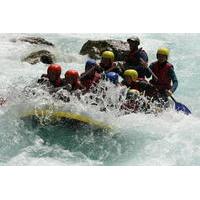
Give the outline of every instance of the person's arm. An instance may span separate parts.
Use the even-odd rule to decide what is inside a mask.
[[[95,72],[102,73],[104,72],[104,70],[99,63],[98,65],[97,63],[95,70],[97,71]]]
[[[84,90],[85,88],[85,87],[81,82],[79,79],[78,84],[78,89],[80,90]]]
[[[143,49],[140,54],[140,61],[141,65],[145,68],[144,71],[145,69],[145,74],[146,78],[150,78],[152,74],[150,71],[151,69],[152,71],[152,66],[151,64],[148,68],[148,58],[147,54]]]
[[[145,80],[140,80],[139,83],[141,90],[144,91],[150,90],[154,89],[153,85],[148,82]]]
[[[126,86],[126,81],[124,80],[122,80],[120,84],[120,86]]]
[[[145,68],[149,67],[148,66],[148,57],[145,51],[144,50],[140,50],[139,53],[139,57],[141,66]]]
[[[143,50],[141,50],[140,55],[140,56],[144,62],[148,63],[148,57],[147,53]]]
[[[48,75],[46,74],[42,74],[40,78],[40,79],[37,80],[37,83],[43,83],[48,81],[49,79],[48,80]]]
[[[92,71],[96,71],[97,72],[103,68],[100,68],[100,65],[97,64],[92,67],[87,71],[86,71],[80,75],[80,80],[83,79],[85,79]]]
[[[178,86],[178,81],[177,77],[173,68],[171,68],[169,72],[169,75],[172,80],[173,85],[172,86],[172,90],[171,88],[172,93],[174,93]]]
[[[104,72],[107,73],[111,71],[116,68],[117,68],[117,67],[116,63],[113,63],[113,64],[109,69]]]

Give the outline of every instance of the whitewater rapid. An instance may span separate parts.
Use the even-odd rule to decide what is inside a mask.
[[[9,40],[13,38],[29,34],[0,34],[0,95],[8,99],[6,104],[0,108],[0,165],[200,165],[200,88],[199,90],[200,79],[198,66],[200,62],[200,34],[138,34],[142,41],[142,45],[149,55],[150,62],[155,61],[155,54],[157,47],[166,46],[171,49],[171,54],[170,61],[174,64],[176,73],[179,81],[179,85],[175,95],[176,99],[189,107],[192,111],[192,115],[188,116],[170,109],[163,113],[160,113],[156,116],[152,114],[133,114],[121,117],[116,117],[113,113],[109,114],[103,113],[99,114],[96,110],[78,102],[67,105],[66,108],[81,113],[89,114],[104,121],[108,122],[114,127],[110,134],[95,135],[93,130],[71,130],[61,127],[57,127],[51,126],[40,129],[39,128],[31,129],[27,128],[25,123],[20,118],[20,112],[33,106],[39,107],[47,102],[54,103],[52,98],[46,94],[42,93],[36,97],[28,95],[28,98],[24,92],[26,88],[34,84],[41,75],[46,72],[47,66],[41,63],[35,65],[31,65],[20,60],[33,51],[40,50],[38,46],[20,42],[14,43]],[[66,70],[71,68],[78,69],[81,73],[84,69],[84,63],[88,57],[79,55],[80,47],[89,39],[119,39],[124,40],[132,34],[30,34],[40,36],[55,44],[56,48],[52,50],[58,58],[57,62],[62,65],[63,69],[62,77]],[[42,49],[47,49],[50,47],[42,47]],[[58,102],[59,105],[63,103]]]

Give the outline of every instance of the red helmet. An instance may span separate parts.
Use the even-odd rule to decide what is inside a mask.
[[[66,71],[65,75],[65,79],[67,77],[73,77],[77,79],[78,79],[79,75],[78,71],[73,69],[69,69],[71,70]]]
[[[58,75],[62,74],[61,73],[61,66],[57,64],[52,64],[48,67],[47,71],[48,75],[50,72],[56,73]]]

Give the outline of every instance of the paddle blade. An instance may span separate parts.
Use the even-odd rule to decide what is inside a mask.
[[[185,113],[184,114],[188,115],[192,113],[191,112],[185,105],[178,102],[175,102],[175,108],[177,111],[181,111]]]

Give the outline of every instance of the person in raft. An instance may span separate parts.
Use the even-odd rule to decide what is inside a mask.
[[[178,80],[176,74],[174,70],[174,66],[170,63],[168,62],[169,54],[170,52],[168,48],[159,48],[156,53],[157,61],[154,62],[150,64],[149,68],[151,69],[154,74],[154,75],[150,81],[150,83],[158,90],[156,98],[161,98],[164,102],[168,102],[168,97],[172,95],[176,90],[178,86]],[[149,71],[149,76],[153,75],[150,72]]]
[[[100,73],[98,73],[98,68],[99,68],[95,60],[91,59],[92,60],[87,60],[85,66],[85,72],[80,75],[80,79],[81,83],[85,88],[85,92],[89,92],[91,88],[96,86],[99,82],[102,77]]]
[[[62,69],[60,65],[56,64],[53,64],[49,65],[49,66],[47,70],[47,74],[43,74],[39,80],[37,82],[40,84],[44,84],[48,87],[57,88],[59,88],[63,86],[63,81],[60,76],[61,75],[61,71]]]
[[[63,79],[63,83],[64,89],[66,89],[71,92],[75,91],[76,90],[80,90],[84,89],[84,86],[81,84],[80,79],[79,72],[77,70],[71,69],[67,71],[66,70],[64,81]]]
[[[126,88],[133,89],[134,89],[140,92],[141,93],[148,94],[150,90],[151,91],[155,89],[154,88],[152,84],[148,83],[145,79],[141,78],[138,78],[138,72],[136,70],[132,69],[129,69],[125,71],[123,77],[124,75],[124,79],[121,83],[121,85],[124,85],[128,87]]]
[[[140,43],[140,39],[138,37],[134,36],[127,39],[127,41],[129,45],[130,50],[126,58],[125,57],[125,62],[122,68],[124,69],[124,71],[128,69],[133,69],[137,71],[138,73],[138,78],[145,78],[145,77],[148,72],[147,65],[148,67],[148,56],[146,52],[143,48],[139,48]]]
[[[121,71],[119,67],[118,68],[115,62],[114,63],[115,57],[115,56],[113,52],[111,51],[104,51],[101,56],[101,60],[99,64],[99,71],[100,73],[104,72],[105,74],[110,72],[114,72],[120,74],[121,74]]]

